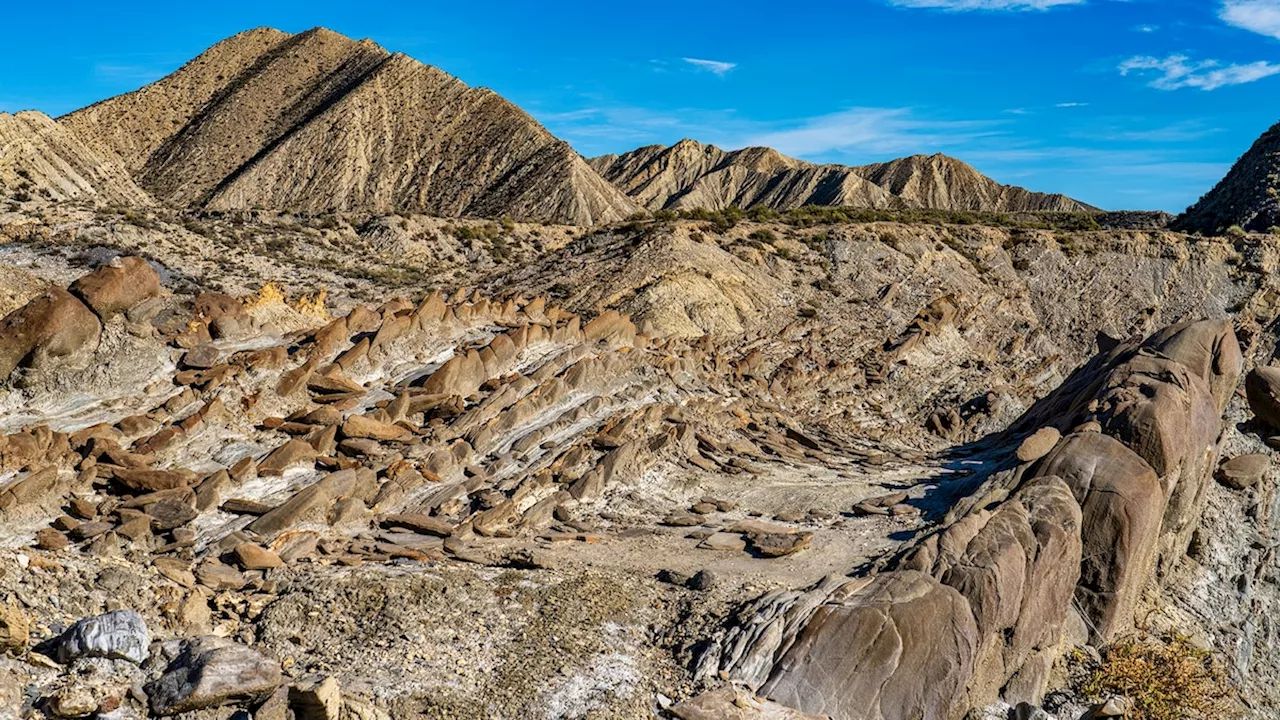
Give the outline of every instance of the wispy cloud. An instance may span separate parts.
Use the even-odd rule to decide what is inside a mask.
[[[1159,30],[1159,26],[1155,25],[1145,24],[1143,25],[1135,26],[1134,30],[1138,32],[1150,34],[1155,32]]]
[[[668,144],[684,136],[730,149],[759,145],[770,146],[785,154],[816,160],[855,162],[885,159],[894,155],[947,150],[999,132],[1000,121],[941,120],[927,117],[910,108],[853,108],[818,116],[775,121],[747,120],[731,110],[681,109],[659,112],[633,107],[600,106],[571,112],[540,115],[540,120],[586,155],[617,151],[619,145]]]
[[[1065,109],[1086,107],[1090,104],[1086,102],[1063,102],[1055,104],[1055,108]]]
[[[723,76],[737,67],[737,63],[696,58],[684,57],[683,61],[701,70],[707,71],[719,76]]]
[[[771,146],[786,154],[807,157],[838,155],[879,155],[895,153],[914,153],[960,145],[980,137],[995,134],[996,122],[937,120],[920,117],[909,108],[853,108],[839,112],[806,119],[779,128],[753,134],[744,138],[742,144]]]
[[[1172,55],[1162,59],[1149,56],[1134,57],[1123,62],[1118,68],[1122,75],[1133,73],[1145,74],[1156,73],[1156,77],[1148,83],[1150,87],[1166,91],[1187,88],[1196,88],[1207,91],[1227,86],[1251,83],[1280,73],[1280,65],[1264,61],[1242,64],[1225,65],[1215,60],[1192,61],[1184,55]]]
[[[1219,12],[1219,18],[1230,25],[1253,32],[1280,39],[1280,0],[1224,0]]]
[[[1045,10],[1058,6],[1083,4],[1086,0],[888,0],[890,4],[899,7],[937,9],[952,11],[972,11],[976,10],[1003,11]]]

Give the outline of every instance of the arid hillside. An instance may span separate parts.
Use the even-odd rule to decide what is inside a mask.
[[[1180,229],[1208,234],[1221,233],[1233,227],[1255,232],[1268,232],[1280,225],[1280,123],[1264,133],[1236,163],[1222,181],[1177,219],[1176,226]]]

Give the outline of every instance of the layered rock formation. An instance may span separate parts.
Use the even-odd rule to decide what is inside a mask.
[[[108,149],[100,147],[94,149],[79,140],[71,131],[40,112],[24,111],[16,114],[0,113],[0,197],[54,201],[78,200],[101,204],[147,206],[154,202],[146,192],[136,185],[119,159]]]
[[[784,211],[808,205],[866,208],[922,208],[942,210],[997,212],[1056,211],[1087,211],[1093,208],[1064,196],[1032,192],[1022,188],[1002,185],[978,173],[974,168],[945,155],[913,156],[886,163],[859,167],[813,164],[784,156],[769,148],[755,147],[729,152],[687,139],[669,147],[647,146],[620,156],[607,155],[591,159],[591,165],[639,204],[649,210],[706,208],[711,209],[765,207]]]
[[[1238,159],[1224,179],[1175,221],[1175,227],[1189,232],[1220,233],[1233,226],[1255,232],[1268,232],[1280,225],[1280,123],[1265,132],[1244,155]]]
[[[165,202],[222,209],[264,207],[322,212],[340,210],[423,212],[444,216],[502,216],[590,224],[618,220],[635,207],[613,187],[598,177],[568,145],[552,136],[523,111],[488,90],[470,88],[448,74],[366,41],[356,41],[320,28],[296,35],[258,28],[219,43],[171,75],[133,93],[106,100],[59,119],[89,145],[120,156],[139,183]]]

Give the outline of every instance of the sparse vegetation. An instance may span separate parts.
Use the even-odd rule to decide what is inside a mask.
[[[1078,689],[1082,696],[1098,701],[1117,695],[1126,696],[1132,704],[1128,717],[1134,720],[1215,720],[1230,717],[1235,704],[1225,672],[1212,653],[1193,646],[1187,638],[1176,635],[1161,637],[1142,635],[1122,640],[1109,648],[1102,662],[1089,669]]]

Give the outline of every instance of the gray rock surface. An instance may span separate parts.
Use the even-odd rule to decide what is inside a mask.
[[[60,662],[66,663],[81,657],[98,657],[124,659],[140,664],[149,657],[150,633],[142,616],[134,610],[117,610],[78,621],[65,632],[57,644],[57,656]]]

